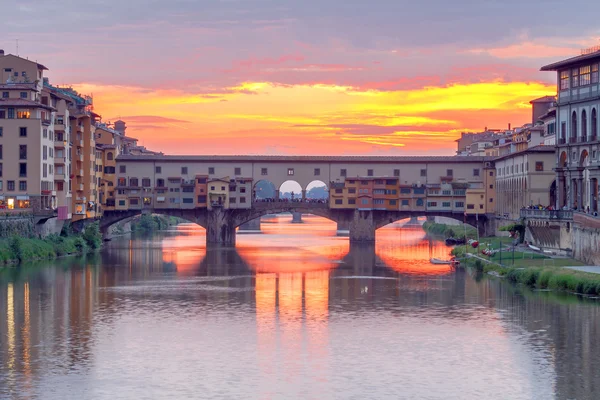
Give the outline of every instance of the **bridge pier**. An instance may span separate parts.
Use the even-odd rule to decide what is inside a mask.
[[[236,238],[236,227],[229,211],[219,207],[214,209],[207,213],[206,234],[206,242],[207,246],[235,246]]]
[[[303,223],[302,218],[302,213],[300,212],[295,212],[293,211],[291,212],[292,216],[292,223]]]
[[[369,210],[355,210],[354,212],[353,219],[349,223],[349,236],[351,242],[375,242],[375,237],[376,225],[373,216],[373,211]]]
[[[346,237],[350,235],[349,234],[350,225],[349,221],[344,220],[342,221],[338,221],[337,224],[337,228],[336,235],[338,236],[342,236]]]

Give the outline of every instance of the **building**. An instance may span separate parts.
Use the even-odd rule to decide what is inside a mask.
[[[598,114],[600,110],[600,81],[599,76],[600,46],[582,51],[581,55],[544,66],[541,71],[556,71],[558,98],[556,108],[556,126],[558,130],[556,144],[556,180],[558,187],[557,191],[556,206],[574,208],[594,212],[598,212],[598,181],[600,177],[600,165],[598,157],[599,145],[599,128]]]
[[[209,179],[207,183],[208,191],[208,201],[207,208],[210,209],[217,207],[229,208],[230,192],[229,186],[230,180],[228,176],[223,178],[219,178]]]
[[[54,166],[54,123],[57,109],[51,104],[49,96],[42,94],[44,73],[48,69],[39,63],[9,54],[5,56],[4,51],[0,50],[0,91],[2,95],[0,99],[0,208],[17,212],[51,212],[58,207],[55,189]]]
[[[534,205],[548,206],[554,204],[556,186],[554,170],[554,147],[541,145],[519,152],[500,157],[495,160],[496,176],[496,212],[498,217],[514,220],[519,219],[521,208]]]

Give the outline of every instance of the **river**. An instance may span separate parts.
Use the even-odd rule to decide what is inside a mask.
[[[236,249],[206,250],[202,228],[185,224],[151,237],[122,237],[108,243],[100,254],[0,270],[0,398],[5,399],[509,399],[600,399],[600,301],[544,292],[535,292],[444,265],[429,264],[430,257],[446,258],[449,250],[443,243],[428,240],[421,228],[393,226],[378,230],[376,246],[350,246],[347,239],[335,236],[336,225],[317,217],[304,216],[304,224],[291,224],[291,215],[262,221],[263,234],[239,234]]]

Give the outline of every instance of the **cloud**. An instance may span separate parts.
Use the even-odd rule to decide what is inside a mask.
[[[127,122],[147,124],[148,123],[165,123],[163,124],[172,123],[185,123],[187,124],[192,122],[190,121],[184,120],[164,117],[160,116],[153,116],[145,115],[143,116],[123,116],[118,118]]]

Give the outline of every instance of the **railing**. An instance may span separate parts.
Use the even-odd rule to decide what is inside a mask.
[[[255,209],[260,209],[265,210],[272,209],[276,209],[284,207],[286,208],[303,209],[329,209],[329,203],[326,199],[322,202],[314,202],[278,201],[269,202],[265,201],[253,201],[252,206]]]
[[[577,141],[577,137],[571,137],[569,140],[570,143],[576,143]]]
[[[591,137],[590,135],[590,142],[593,142],[597,141],[597,137],[596,135],[592,135]]]
[[[557,142],[558,142],[559,145],[566,144],[566,139],[564,138],[559,138]]]
[[[548,219],[573,220],[573,210],[551,210],[529,209],[520,209],[520,218],[531,218]]]
[[[587,136],[583,136],[578,138],[579,143],[583,143],[587,142]]]

